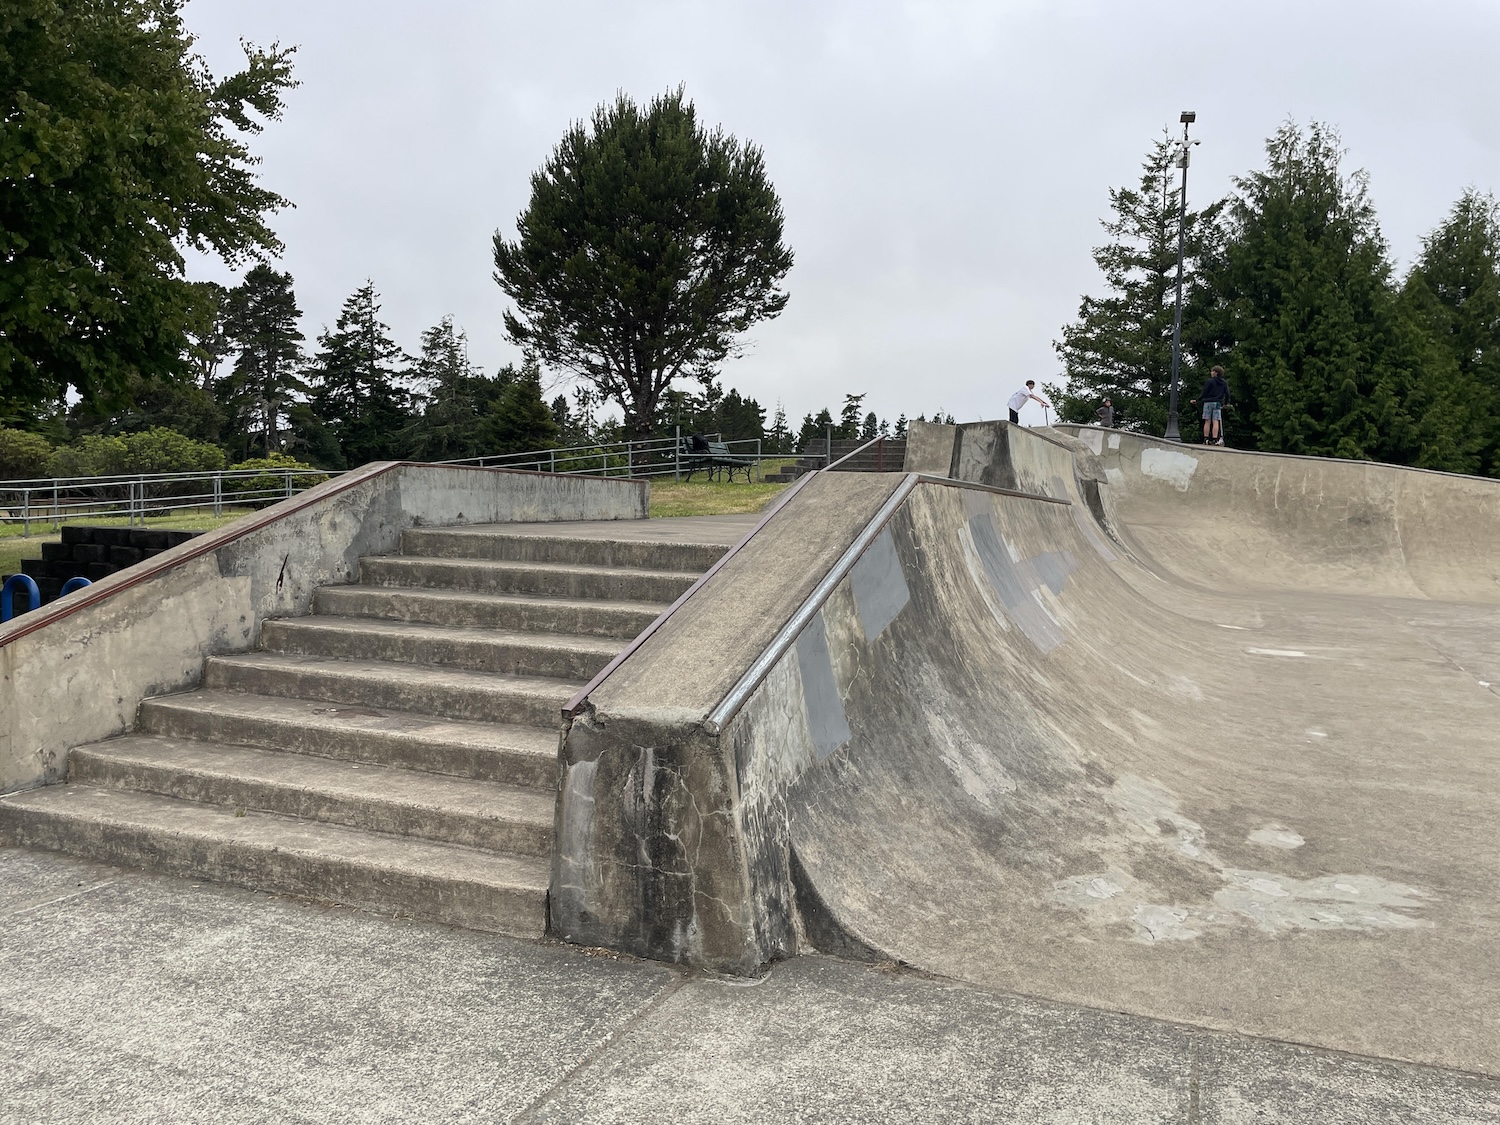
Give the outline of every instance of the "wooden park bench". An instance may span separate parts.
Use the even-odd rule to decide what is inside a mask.
[[[726,471],[732,483],[736,470],[743,470],[748,483],[756,458],[733,454],[726,443],[695,434],[681,438],[679,454],[681,465],[690,480],[694,472],[704,470],[710,479],[717,479]]]

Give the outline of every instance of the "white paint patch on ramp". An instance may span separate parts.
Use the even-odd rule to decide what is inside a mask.
[[[1180,492],[1186,492],[1198,465],[1198,458],[1173,450],[1148,447],[1141,451],[1140,466],[1143,475],[1170,484]]]

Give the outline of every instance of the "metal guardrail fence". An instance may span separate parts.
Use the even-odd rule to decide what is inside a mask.
[[[88,519],[125,519],[129,526],[144,526],[146,519],[190,511],[222,516],[226,508],[257,508],[282,500],[337,475],[341,472],[285,467],[190,473],[141,474],[0,481],[0,528],[19,524],[23,535],[31,535],[32,525],[59,527],[62,523]],[[437,463],[609,477],[682,477],[692,469],[692,458],[680,433],[673,437],[576,446],[445,461]],[[725,442],[732,454],[752,463],[757,475],[763,476],[763,452],[760,438]]]
[[[126,519],[128,526],[144,525],[147,517],[195,510],[221,517],[226,507],[260,507],[287,498],[339,473],[322,470],[263,468],[231,471],[60,478],[0,482],[0,526],[21,525],[23,535],[30,535],[32,524],[56,526],[86,518]]]
[[[567,474],[635,477],[672,476],[676,479],[689,472],[692,456],[687,450],[680,428],[674,436],[610,443],[582,445],[512,454],[494,455],[440,462],[444,464],[466,464],[484,467],[519,469]],[[745,439],[724,442],[732,455],[753,461],[758,472],[763,459],[762,439]],[[718,442],[721,434],[703,435]]]

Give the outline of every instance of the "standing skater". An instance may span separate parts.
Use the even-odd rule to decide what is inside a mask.
[[[1189,400],[1194,404],[1202,400],[1202,412],[1204,443],[1224,446],[1222,434],[1222,406],[1229,401],[1229,388],[1224,376],[1223,367],[1216,366],[1211,369],[1210,375],[1198,399]]]
[[[1026,380],[1024,389],[1019,390],[1011,396],[1008,403],[1009,413],[1009,421],[1014,424],[1019,424],[1019,412],[1028,400],[1033,400],[1050,409],[1050,404],[1034,394],[1035,380]]]

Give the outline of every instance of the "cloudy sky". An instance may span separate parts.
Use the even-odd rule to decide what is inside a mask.
[[[787,214],[786,237],[796,256],[787,311],[752,331],[747,354],[726,367],[723,382],[796,419],[856,391],[882,416],[950,411],[962,420],[1002,414],[1004,397],[1024,378],[1055,379],[1059,367],[1050,344],[1098,279],[1090,258],[1111,187],[1135,181],[1150,141],[1186,107],[1199,113],[1189,197],[1197,205],[1230,191],[1232,177],[1260,164],[1265,137],[1287,118],[1336,124],[1355,167],[1367,168],[1384,231],[1401,266],[1466,185],[1500,190],[1500,69],[1492,66],[1500,9],[1492,0],[1213,3],[819,0],[734,3],[460,0],[193,0],[185,14],[216,74],[237,66],[239,40],[297,45],[297,77],[285,117],[258,140],[264,182],[297,204],[276,219],[311,339],[368,276],[383,296],[384,319],[410,351],[422,330],[450,312],[470,334],[472,358],[489,369],[517,357],[500,324],[504,298],[491,279],[491,234],[513,235],[529,180],[567,126],[621,89],[641,101],[682,82],[705,120],[761,145]],[[226,276],[200,264],[197,276]]]

